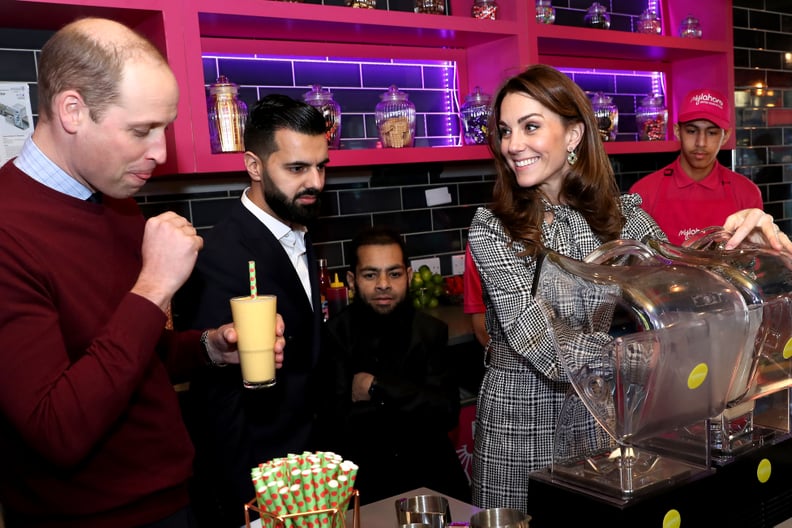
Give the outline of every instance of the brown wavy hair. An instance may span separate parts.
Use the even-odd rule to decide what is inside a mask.
[[[492,211],[501,221],[510,237],[526,244],[528,254],[534,256],[542,249],[541,232],[544,210],[541,200],[543,195],[538,187],[520,187],[501,150],[501,138],[499,130],[501,104],[506,95],[514,93],[525,94],[560,116],[565,128],[580,122],[584,127],[582,138],[576,150],[578,157],[576,164],[570,167],[562,185],[559,200],[581,213],[597,236],[604,242],[618,238],[625,221],[619,205],[619,190],[614,174],[598,132],[596,119],[589,100],[581,89],[565,74],[547,65],[537,64],[529,67],[521,73],[509,79],[502,85],[494,99],[489,125],[491,131],[489,145],[495,162],[497,177],[493,191]]]

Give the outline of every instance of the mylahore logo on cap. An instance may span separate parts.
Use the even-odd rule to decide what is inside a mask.
[[[715,106],[719,108],[719,109],[723,109],[724,103],[721,99],[715,96],[708,92],[702,92],[704,93],[697,94],[692,97],[691,100],[697,106],[701,104],[705,104]]]

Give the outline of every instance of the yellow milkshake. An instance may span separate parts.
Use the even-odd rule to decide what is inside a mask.
[[[238,347],[244,388],[256,389],[270,387],[276,383],[274,351],[276,314],[276,295],[259,295],[255,297],[248,296],[231,298],[230,303],[234,324],[238,337]]]

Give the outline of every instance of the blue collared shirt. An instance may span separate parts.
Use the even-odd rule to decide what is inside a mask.
[[[92,195],[92,191],[80,183],[59,167],[43,153],[33,141],[32,137],[28,137],[25,142],[19,154],[14,161],[15,166],[32,178],[42,184],[52,189],[84,201]]]

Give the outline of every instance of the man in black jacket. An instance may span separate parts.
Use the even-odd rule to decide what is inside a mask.
[[[427,487],[467,502],[470,496],[467,480],[448,434],[459,422],[459,393],[447,344],[448,329],[445,323],[413,307],[407,295],[412,273],[401,236],[391,230],[374,228],[363,232],[353,240],[350,253],[351,266],[346,278],[355,299],[350,306],[327,322],[325,335],[326,360],[331,361],[336,369],[335,405],[329,441],[336,452],[360,466],[356,486],[364,504],[421,487]]]
[[[250,108],[244,136],[244,162],[251,182],[242,197],[205,237],[204,249],[199,256],[194,273],[177,304],[176,323],[200,329],[205,322],[231,320],[229,298],[250,294],[248,261],[256,261],[257,293],[277,295],[277,309],[286,323],[286,357],[273,387],[256,390],[243,389],[240,367],[210,368],[193,378],[189,392],[186,418],[196,446],[196,503],[203,526],[215,528],[237,528],[244,523],[243,504],[256,496],[249,470],[268,460],[317,448],[310,443],[314,421],[318,388],[314,378],[317,372],[322,315],[318,287],[318,268],[306,228],[319,213],[319,193],[323,190],[328,153],[324,118],[316,108],[282,95],[267,95]]]

